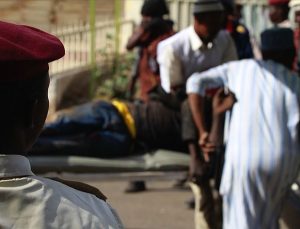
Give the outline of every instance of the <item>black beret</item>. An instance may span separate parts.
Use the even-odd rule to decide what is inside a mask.
[[[165,0],[145,0],[142,7],[141,12],[142,15],[145,16],[157,17],[161,17],[164,15],[169,14],[169,12],[167,4]]]
[[[265,30],[261,34],[261,50],[264,51],[277,51],[293,49],[295,47],[294,44],[294,35],[293,30],[292,30],[288,28],[273,28]]]

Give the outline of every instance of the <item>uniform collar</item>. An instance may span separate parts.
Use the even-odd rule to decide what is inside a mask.
[[[277,26],[281,28],[291,28],[292,26],[290,20],[286,19],[288,20],[285,20],[278,24]]]
[[[203,48],[207,49],[211,49],[213,47],[213,43],[215,42],[211,42],[207,45],[204,44],[195,31],[193,26],[190,26],[189,29],[189,36],[192,50],[195,51],[196,51]]]
[[[0,178],[15,177],[25,176],[29,176],[34,175],[31,170],[31,167],[29,161],[26,157],[19,155],[6,155],[0,154]]]

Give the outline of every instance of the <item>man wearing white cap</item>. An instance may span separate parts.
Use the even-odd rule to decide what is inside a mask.
[[[181,31],[169,38],[161,42],[158,46],[158,53],[157,60],[159,65],[161,85],[165,92],[180,104],[182,112],[182,138],[188,145],[191,157],[190,173],[190,177],[197,178],[203,177],[203,160],[202,156],[199,151],[197,141],[198,138],[196,128],[194,128],[192,117],[189,113],[188,103],[184,102],[186,99],[185,87],[186,81],[193,73],[200,72],[229,61],[237,59],[237,54],[234,42],[228,32],[221,30],[224,18],[224,8],[222,4],[219,0],[197,0],[194,4],[193,13],[194,17],[194,21],[193,25]],[[200,187],[207,186],[208,180],[205,178]],[[202,196],[204,196],[203,190],[209,190],[202,187]],[[214,219],[208,216],[213,223]],[[207,210],[209,205],[205,203]],[[211,196],[208,192],[206,196]]]
[[[261,36],[263,60],[256,60],[252,59],[232,62],[225,64],[201,73],[194,73],[187,82],[187,91],[193,115],[199,131],[199,142],[203,148],[214,143],[208,141],[208,133],[203,121],[204,115],[201,110],[204,91],[212,87],[221,86],[227,87],[235,94],[237,101],[232,110],[227,136],[225,160],[220,191],[223,196],[223,228],[227,229],[238,228],[248,229],[246,228],[261,229],[278,228],[278,220],[282,209],[283,203],[290,186],[298,174],[300,158],[299,150],[300,146],[299,135],[300,113],[300,79],[297,74],[291,71],[295,54],[292,30],[287,28],[275,28],[264,31]]]
[[[197,0],[194,5],[193,13],[194,17],[194,24],[171,37],[161,42],[158,47],[158,60],[160,67],[160,71],[161,83],[164,90],[169,93],[180,87],[184,86],[187,79],[192,73],[202,71],[226,62],[237,59],[237,56],[234,43],[227,32],[221,30],[223,19],[223,6],[221,2],[217,0]]]
[[[221,2],[217,0],[197,0],[194,4],[194,8],[193,12],[194,16],[194,24],[163,41],[158,46],[158,55],[157,59],[159,64],[161,83],[163,90],[181,103],[186,99],[185,88],[186,81],[194,72],[200,72],[229,61],[238,59],[234,43],[229,34],[225,31],[220,31],[223,23],[223,6]],[[191,129],[184,119],[183,120],[183,140],[190,142],[195,141],[194,137],[194,133],[187,133],[186,129]],[[196,157],[195,152],[190,156]],[[187,117],[183,114],[183,118]]]

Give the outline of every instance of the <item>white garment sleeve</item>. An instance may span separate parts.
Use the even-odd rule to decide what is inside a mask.
[[[157,60],[159,64],[159,65],[161,84],[164,90],[168,93],[170,93],[173,86],[180,85],[184,83],[183,81],[182,72],[182,68],[180,60],[175,56],[173,48],[169,45],[165,45],[163,42],[159,44],[157,52],[158,52]]]
[[[227,78],[228,64],[223,64],[223,65],[216,67],[210,69],[201,73],[195,73],[191,75],[187,81],[186,90],[187,94],[189,94],[193,93],[198,94],[202,96],[204,96],[207,89],[209,89],[219,87],[226,85],[228,81]]]
[[[237,50],[236,49],[235,44],[233,40],[229,34],[228,35],[228,42],[226,47],[225,50],[222,60],[222,63],[224,63],[235,60],[238,60]]]

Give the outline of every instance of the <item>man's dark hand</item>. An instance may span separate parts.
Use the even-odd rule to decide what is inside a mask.
[[[229,91],[229,89],[226,93],[226,90],[224,88],[220,88],[216,93],[213,98],[212,107],[213,105],[213,113],[214,115],[218,115],[223,113],[232,108],[234,104],[237,100],[233,92]]]
[[[200,134],[199,143],[198,141],[200,148],[201,146],[202,153],[203,151],[203,156],[205,161],[208,162],[210,161],[210,154],[214,152],[215,152],[216,146],[215,144],[210,141],[209,140],[209,133],[207,132],[203,132],[205,133]]]

